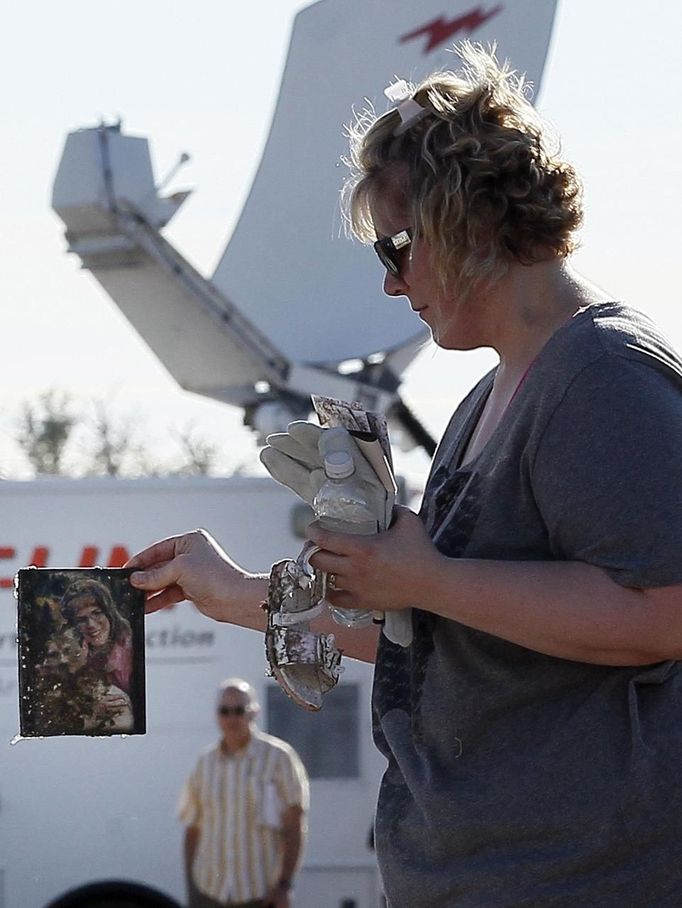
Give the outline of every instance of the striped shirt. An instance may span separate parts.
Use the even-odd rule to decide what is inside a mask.
[[[179,818],[186,826],[198,826],[200,834],[192,869],[193,880],[199,890],[218,902],[244,902],[262,898],[277,881],[281,871],[281,815],[286,808],[295,805],[308,810],[309,788],[306,770],[296,752],[283,740],[252,730],[249,744],[233,755],[224,754],[219,744],[201,755],[183,790],[179,805]]]

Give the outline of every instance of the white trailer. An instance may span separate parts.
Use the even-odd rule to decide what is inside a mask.
[[[147,698],[147,733],[143,736],[100,738],[68,737],[20,740],[10,746],[19,729],[16,642],[16,603],[12,588],[15,571],[29,563],[52,567],[84,565],[117,566],[131,553],[166,534],[195,526],[206,526],[247,569],[267,570],[273,561],[298,553],[301,541],[292,530],[299,501],[266,477],[224,479],[72,480],[59,479],[0,483],[3,528],[0,543],[0,735],[0,908],[41,908],[58,895],[85,882],[122,878],[145,883],[182,900],[184,887],[181,852],[182,830],[174,815],[179,789],[200,750],[218,739],[213,710],[216,685],[227,675],[243,676],[254,684],[262,701],[261,727],[291,740],[301,751],[312,775],[309,839],[297,889],[299,908],[375,908],[379,881],[367,843],[382,760],[372,745],[370,731],[371,667],[348,659],[338,689],[329,695],[320,714],[310,714],[293,705],[266,674],[263,635],[210,621],[188,603],[146,618]]]

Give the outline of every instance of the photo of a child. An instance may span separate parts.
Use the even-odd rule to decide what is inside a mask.
[[[17,586],[19,645],[20,732],[22,736],[139,734],[145,731],[144,661],[144,599],[128,582],[129,572],[121,569],[85,569],[59,570],[30,568],[19,571]]]

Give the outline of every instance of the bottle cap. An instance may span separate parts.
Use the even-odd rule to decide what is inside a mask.
[[[355,470],[353,459],[350,453],[346,451],[339,451],[327,454],[324,459],[324,465],[325,473],[329,478],[342,479],[351,476]]]

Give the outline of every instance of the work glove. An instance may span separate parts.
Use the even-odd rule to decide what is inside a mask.
[[[347,451],[353,458],[357,477],[367,483],[369,493],[367,502],[376,518],[379,532],[390,526],[395,495],[385,487],[349,432],[343,427],[324,428],[305,421],[296,421],[288,425],[286,433],[278,433],[268,436],[266,445],[260,453],[260,460],[273,478],[293,491],[303,500],[312,506],[314,498],[326,477],[324,470],[324,457],[332,452]],[[411,609],[400,612],[389,612],[385,614],[383,632],[389,640],[404,647],[409,645],[412,639],[412,622]]]
[[[384,530],[389,525],[394,498],[384,486],[349,432],[341,427],[323,428],[304,421],[290,423],[286,433],[279,433],[268,436],[267,445],[260,453],[260,460],[274,479],[294,491],[299,497],[312,506],[314,498],[326,477],[324,470],[324,458],[331,453],[346,451],[352,456],[355,466],[355,475],[367,484],[368,498],[367,503],[377,520],[379,530]]]

